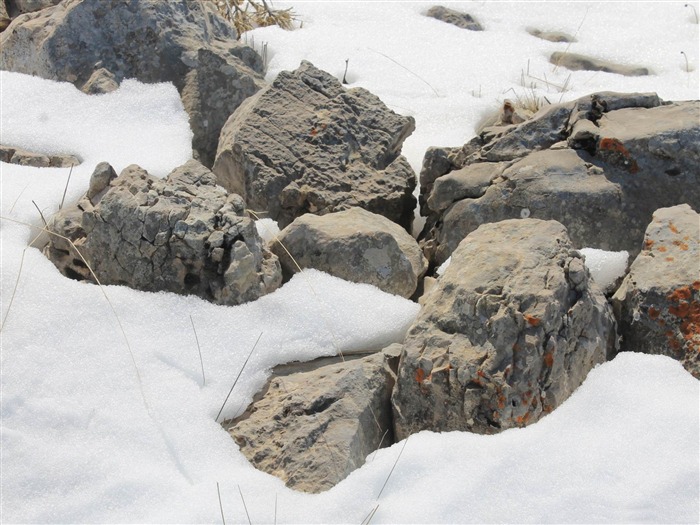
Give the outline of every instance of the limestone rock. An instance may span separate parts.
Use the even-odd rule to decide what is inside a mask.
[[[558,406],[581,384],[590,369],[614,353],[616,336],[612,312],[602,293],[592,282],[579,252],[573,249],[565,228],[555,221],[522,219],[483,225],[461,242],[436,286],[424,299],[424,306],[404,341],[396,386],[392,395],[397,440],[424,429],[439,431],[462,430],[488,434],[533,423]]]
[[[144,83],[172,82],[180,93],[194,133],[193,147],[202,162],[210,166],[213,162],[220,131],[225,121],[241,102],[263,86],[262,61],[252,49],[237,42],[235,29],[218,15],[212,3],[202,0],[127,0],[116,2],[85,0],[64,0],[60,5],[22,16],[12,24],[12,29],[0,35],[0,62],[3,69],[72,83],[87,91],[96,89],[95,72],[103,68],[111,72],[117,85],[125,78],[135,78]]]
[[[331,488],[364,463],[367,456],[380,447],[393,444],[390,397],[395,378],[397,355],[390,346],[388,351],[357,359],[324,358],[311,363],[277,367],[268,385],[243,415],[231,422],[225,424],[243,453],[255,467],[283,479],[290,488],[307,492],[317,493]]]
[[[5,0],[0,0],[0,32],[4,31],[8,27],[11,22],[7,9]]]
[[[573,71],[599,71],[617,74],[625,76],[645,76],[653,74],[649,68],[638,66],[630,66],[613,63],[608,61],[578,54],[566,52],[554,52],[550,57],[550,61],[553,65],[564,67]]]
[[[86,83],[82,87],[81,89],[84,93],[93,95],[96,94],[103,94],[111,92],[117,89],[119,85],[114,74],[105,68],[100,68],[95,70]]]
[[[679,360],[691,374],[700,380],[700,215],[689,206],[685,204],[657,210],[647,229],[642,250],[631,266],[629,273],[613,297],[613,305],[622,337],[621,350],[665,355]]]
[[[567,33],[555,31],[545,31],[535,28],[528,28],[527,31],[531,35],[544,40],[557,43],[569,43],[576,42],[575,38]]]
[[[77,205],[64,208],[51,219],[49,226],[51,230],[73,241],[85,262],[65,240],[54,236],[44,252],[68,277],[95,281],[85,261],[102,284],[119,284],[146,291],[167,291],[182,294],[192,294],[220,304],[233,305],[251,301],[276,289],[281,283],[281,270],[277,258],[266,249],[259,237],[253,221],[245,216],[245,205],[240,196],[228,193],[216,184],[215,176],[197,161],[192,160],[172,172],[164,179],[157,179],[135,165],[129,166],[115,179],[111,167],[105,163],[99,164],[92,177],[88,193]]]
[[[81,161],[80,158],[74,155],[66,154],[60,154],[52,155],[33,152],[18,148],[0,145],[0,161],[19,165],[37,167],[68,167],[80,165]]]
[[[8,10],[12,18],[14,18],[22,14],[35,12],[44,9],[55,6],[61,2],[61,0],[2,0],[7,3]]]
[[[472,16],[466,13],[462,13],[458,11],[441,6],[433,6],[427,11],[426,16],[457,26],[457,27],[474,31],[483,31],[483,28],[479,22]]]
[[[531,119],[519,124],[496,127],[459,148],[433,148],[426,153],[422,173],[421,213],[429,217],[420,238],[426,254],[433,264],[442,264],[465,236],[482,224],[511,218],[526,217],[557,220],[566,226],[575,246],[617,251],[626,250],[633,256],[639,252],[645,228],[656,208],[685,203],[700,208],[700,101],[670,103],[661,101],[656,94],[622,94],[603,92],[565,104],[546,107]]]
[[[230,118],[223,129],[213,170],[224,187],[242,195],[251,209],[266,212],[283,227],[305,213],[325,214],[354,207],[360,207],[385,216],[410,231],[416,201],[412,194],[416,181],[412,169],[400,152],[403,141],[414,129],[414,119],[394,114],[375,96],[361,88],[346,90],[338,80],[307,62],[303,62],[296,71],[280,73],[274,83],[245,102]]]
[[[345,211],[319,216],[308,214],[301,216],[283,230],[278,238],[281,243],[274,243],[270,249],[279,257],[286,278],[298,271],[287,251],[292,255],[301,268],[314,268],[352,282],[373,284],[385,292],[409,298],[416,290],[419,280],[427,269],[427,263],[415,239],[395,223],[384,217],[359,208],[352,208]]]

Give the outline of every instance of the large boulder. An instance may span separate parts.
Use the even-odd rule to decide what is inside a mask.
[[[397,224],[384,217],[359,208],[352,208],[345,211],[319,216],[308,214],[301,216],[281,232],[271,249],[279,257],[286,279],[298,271],[297,263],[301,268],[314,268],[352,282],[373,284],[385,292],[409,298],[415,292],[420,279],[427,269],[427,263],[415,239]]]
[[[128,166],[118,177],[109,164],[102,163],[95,169],[87,194],[74,206],[63,208],[50,221],[49,230],[55,233],[45,251],[47,255],[66,276],[109,284],[119,284],[146,291],[167,291],[182,294],[192,294],[220,304],[233,305],[253,300],[276,289],[281,283],[281,270],[277,258],[265,248],[252,220],[245,215],[245,205],[241,197],[227,192],[216,184],[215,175],[197,161],[192,160],[172,171],[165,179],[157,179],[136,165]]]
[[[666,355],[679,360],[691,374],[700,380],[700,215],[686,204],[657,210],[647,229],[642,250],[631,266],[629,273],[613,297],[613,305],[622,337],[621,350]]]
[[[268,385],[243,415],[224,424],[242,452],[255,467],[283,479],[288,486],[297,490],[315,493],[330,489],[356,469],[363,465],[367,456],[379,448],[393,444],[390,400],[398,357],[397,345],[392,345],[382,352],[366,357],[343,360],[324,358],[314,362],[277,367]]]
[[[634,255],[639,252],[645,228],[656,208],[685,203],[700,207],[700,101],[665,103],[654,94],[629,94],[599,93],[570,103],[548,106],[524,123],[483,128],[480,135],[461,148],[431,148],[426,155],[421,176],[421,212],[428,217],[421,239],[427,256],[437,264],[443,263],[465,236],[482,224],[511,218],[526,217],[557,220],[566,226],[576,247],[588,246],[613,251],[625,250]]]
[[[220,131],[227,118],[244,100],[264,86],[262,61],[252,49],[237,42],[235,29],[219,15],[211,2],[200,0],[127,0],[116,2],[85,0],[65,0],[59,5],[19,16],[0,36],[0,68],[72,83],[81,88],[86,84],[94,86],[90,79],[96,71],[103,70],[103,76],[111,74],[117,84],[126,78],[135,78],[145,83],[172,82],[180,93],[194,133],[193,148],[201,161],[210,167],[213,162]]]
[[[361,88],[345,89],[337,79],[305,61],[293,72],[281,72],[272,85],[247,100],[230,118],[223,129],[213,170],[223,186],[243,196],[251,209],[266,213],[283,227],[305,213],[325,214],[354,207],[360,207],[385,216],[410,231],[416,199],[411,195],[416,184],[415,174],[405,158],[400,155],[402,143],[415,127],[413,118],[398,115],[386,107],[376,96]]]
[[[452,256],[451,263],[438,280],[437,285],[424,299],[424,306],[404,341],[396,386],[392,397],[396,438],[400,439],[424,429],[439,431],[461,430],[489,434],[535,422],[558,406],[582,383],[590,369],[615,352],[616,335],[613,314],[602,293],[591,280],[580,253],[574,250],[564,227],[555,221],[521,219],[483,225],[464,239]]]

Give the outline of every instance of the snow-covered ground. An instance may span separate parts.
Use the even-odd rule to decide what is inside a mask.
[[[1,391],[2,523],[148,522],[213,523],[221,522],[217,483],[227,523],[247,522],[246,509],[253,523],[360,522],[376,507],[371,523],[546,522],[699,522],[699,384],[672,359],[628,353],[596,368],[569,400],[539,423],[493,436],[423,432],[371,456],[367,464],[324,495],[305,495],[290,490],[278,479],[253,469],[215,418],[250,349],[263,334],[222,415],[240,413],[275,364],[382,345],[400,340],[419,308],[412,302],[309,270],[273,294],[241,307],[220,307],[190,296],[144,293],[117,286],[98,287],[65,279],[35,248],[26,249],[42,223],[34,203],[49,217],[61,203],[69,169],[24,167],[1,164],[2,317]],[[304,58],[342,78],[347,58],[349,87],[367,87],[398,112],[416,117],[417,129],[403,150],[416,171],[428,145],[460,145],[471,137],[478,122],[506,98],[546,97],[553,102],[572,99],[598,90],[655,91],[664,99],[698,98],[698,29],[692,9],[681,2],[534,3],[470,2],[449,4],[477,17],[487,30],[480,33],[461,30],[421,16],[430,4],[407,2],[296,2],[292,4],[304,25],[294,33],[266,27],[246,36],[259,49],[267,43],[270,81],[282,69],[295,69]],[[48,153],[76,153],[85,161],[73,171],[65,202],[72,202],[84,192],[95,164],[106,159],[118,170],[134,162],[161,177],[191,156],[188,121],[173,86],[124,83],[116,93],[90,98],[70,86],[7,73],[0,73],[0,142]],[[654,76],[629,78],[603,73],[554,71],[547,54],[568,47],[535,39],[524,30],[530,26],[577,34],[570,51],[652,68]],[[201,345],[204,379],[192,324]],[[391,478],[378,496],[401,451]],[[693,71],[687,73],[683,50]],[[572,88],[562,93],[554,83]]]

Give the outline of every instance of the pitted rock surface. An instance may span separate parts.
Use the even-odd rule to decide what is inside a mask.
[[[633,263],[627,276],[613,297],[613,305],[622,337],[621,350],[666,355],[680,361],[691,374],[700,380],[700,215],[686,204],[657,210],[647,229],[642,250]]]
[[[521,124],[488,127],[461,148],[430,148],[426,154],[421,173],[421,214],[429,216],[420,238],[427,257],[437,266],[445,261],[463,238],[482,224],[510,218],[527,217],[556,220],[565,225],[576,248],[591,247],[614,251],[626,250],[634,256],[639,252],[645,229],[655,209],[685,203],[700,208],[700,101],[662,102],[656,94],[619,94],[606,92],[589,96],[570,103],[548,106]]]
[[[463,13],[443,6],[433,6],[427,11],[426,16],[437,19],[437,20],[454,25],[460,28],[475,31],[483,31],[483,26],[471,15],[467,13]]]
[[[616,336],[612,312],[602,293],[591,280],[580,253],[574,250],[564,227],[555,221],[521,219],[483,225],[463,240],[453,254],[451,263],[434,288],[423,299],[424,306],[404,341],[397,382],[392,396],[396,440],[422,430],[444,431],[459,430],[488,434],[533,423],[557,407],[582,383],[590,369],[614,353]]]
[[[243,100],[256,92],[264,85],[262,60],[252,49],[236,41],[237,34],[233,26],[219,16],[211,2],[202,0],[125,0],[121,1],[65,0],[58,5],[20,16],[0,36],[0,64],[3,69],[72,83],[90,93],[108,92],[126,78],[134,78],[146,83],[172,82],[179,91],[193,131],[193,148],[201,161],[209,167],[213,163],[220,131],[227,118]]]
[[[410,231],[416,201],[412,194],[416,184],[415,175],[407,161],[400,153],[402,143],[415,127],[413,118],[394,114],[376,96],[361,88],[347,89],[336,79],[305,61],[293,72],[281,72],[273,84],[249,99],[231,116],[223,129],[213,170],[224,187],[243,196],[251,209],[264,212],[285,227],[297,217],[309,212],[321,215],[354,207],[360,207],[385,216]]]
[[[70,277],[95,281],[85,262],[102,284],[120,284],[146,291],[168,291],[181,294],[193,294],[219,304],[235,305],[254,300],[276,289],[281,283],[281,269],[277,258],[264,247],[252,220],[245,215],[245,204],[239,195],[229,193],[217,185],[213,173],[193,159],[172,172],[164,179],[157,179],[136,165],[128,166],[118,177],[108,164],[100,164],[94,172],[87,195],[74,206],[65,208],[52,218],[48,228],[72,241],[84,258],[85,263],[66,240],[53,236],[46,250],[48,256],[64,274]]]
[[[308,214],[301,216],[284,229],[278,237],[280,243],[272,243],[271,250],[279,257],[286,279],[297,272],[297,264],[302,268],[314,268],[352,282],[373,284],[385,292],[409,298],[415,292],[420,279],[427,269],[427,263],[415,239],[397,224],[384,217],[359,208],[352,208],[345,211],[319,216]]]

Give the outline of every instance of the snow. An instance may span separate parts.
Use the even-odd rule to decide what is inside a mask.
[[[612,285],[626,273],[629,255],[627,251],[613,252],[592,248],[584,248],[579,251],[584,255],[586,267],[588,268],[595,282],[599,285],[601,289],[605,289]]]
[[[307,496],[290,490],[278,479],[253,469],[215,419],[248,353],[261,338],[223,411],[222,418],[240,413],[277,363],[381,347],[401,338],[419,310],[415,303],[314,271],[305,271],[272,295],[240,307],[220,307],[193,297],[140,292],[117,286],[98,287],[65,279],[36,248],[27,248],[41,222],[32,200],[48,218],[61,202],[69,169],[1,165],[2,309],[1,395],[2,521],[54,523],[219,523],[218,483],[226,522],[247,522],[243,500],[253,522],[304,523],[359,523],[376,507],[372,523],[547,522],[698,522],[699,383],[670,358],[626,353],[595,369],[567,402],[537,424],[493,436],[423,432],[370,456],[367,464],[327,493]],[[597,90],[656,91],[664,99],[698,98],[698,73],[687,74],[681,50],[697,69],[698,26],[683,3],[538,3],[468,2],[449,5],[475,15],[487,29],[482,34],[461,30],[421,16],[430,4],[410,2],[279,2],[276,7],[293,6],[305,25],[298,31],[260,28],[246,38],[268,48],[270,80],[282,69],[295,69],[303,58],[341,77],[348,57],[350,87],[367,87],[398,112],[414,116],[418,127],[403,149],[416,171],[428,146],[459,146],[471,137],[480,119],[507,98],[530,92],[519,83],[523,71],[562,85],[568,78],[572,89],[563,93],[540,82],[537,94],[567,101]],[[65,202],[73,202],[84,192],[95,164],[108,160],[118,171],[135,162],[159,177],[191,157],[188,120],[173,86],[125,82],[115,94],[87,97],[68,85],[5,72],[0,73],[2,143],[48,153],[72,153],[84,160],[72,172]],[[535,39],[523,30],[531,26],[577,34],[569,50],[652,68],[655,76],[628,78],[602,73],[553,71],[547,53],[567,47]]]

